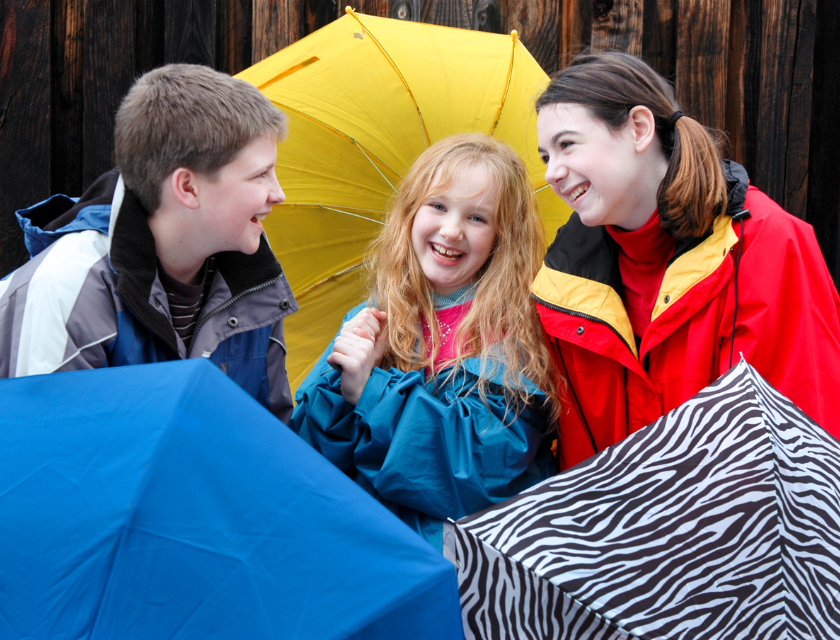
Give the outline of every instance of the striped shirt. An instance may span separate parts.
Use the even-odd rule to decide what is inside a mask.
[[[194,329],[207,296],[215,269],[211,258],[205,262],[199,283],[192,285],[186,284],[170,276],[158,261],[158,271],[161,283],[166,291],[173,328],[182,339],[186,347],[189,348]]]

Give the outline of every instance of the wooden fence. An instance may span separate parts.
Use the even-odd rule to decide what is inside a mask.
[[[364,13],[498,32],[518,31],[524,43],[549,74],[582,47],[623,50],[639,54],[674,83],[685,112],[728,134],[728,154],[748,168],[752,181],[792,213],[812,223],[836,283],[840,278],[840,177],[833,174],[840,166],[840,122],[834,113],[840,97],[840,17],[833,0],[390,0],[359,0],[353,7]],[[344,7],[329,0],[55,0],[0,0],[0,276],[26,259],[13,211],[58,191],[75,196],[112,164],[112,120],[122,95],[140,73],[168,62],[194,62],[235,73],[340,16]]]

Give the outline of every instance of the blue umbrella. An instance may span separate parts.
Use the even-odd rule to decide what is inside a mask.
[[[455,568],[400,521],[317,454],[209,362],[198,360],[0,380],[0,638],[436,638],[463,638]]]

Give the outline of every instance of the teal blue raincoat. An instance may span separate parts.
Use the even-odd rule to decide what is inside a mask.
[[[341,374],[325,362],[332,349],[332,342],[296,392],[296,407],[290,424],[294,431],[436,547],[442,549],[442,521],[448,518],[455,520],[503,501],[551,476],[557,466],[549,447],[553,432],[539,394],[536,402],[518,412],[506,402],[501,385],[504,367],[482,374],[482,359],[467,359],[464,368],[448,379],[446,369],[437,381],[426,381],[422,372],[374,368],[356,407],[344,400],[340,392]],[[482,375],[491,382],[483,400],[474,385]],[[345,322],[355,316],[365,305],[360,305],[346,314]]]

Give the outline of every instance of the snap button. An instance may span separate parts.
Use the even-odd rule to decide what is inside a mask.
[[[577,329],[577,333],[578,335],[582,335],[583,334],[585,330],[583,326],[579,326]]]
[[[670,296],[668,295],[667,294],[664,298],[664,303],[667,304],[670,302]]]
[[[238,324],[238,319],[235,317],[230,317],[227,321],[228,326],[232,327],[230,328],[235,328]]]
[[[285,298],[281,300],[279,304],[279,308],[283,310],[287,309],[290,305],[289,300]]]
[[[161,307],[161,301],[160,303],[159,299],[155,298],[154,301],[154,305],[159,308]]]

